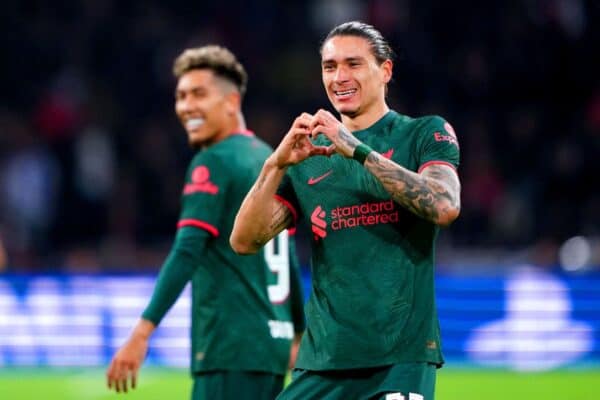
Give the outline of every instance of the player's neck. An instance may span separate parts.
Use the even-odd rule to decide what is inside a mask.
[[[220,141],[225,139],[232,135],[247,131],[245,120],[242,114],[240,112],[235,118],[231,118],[224,126],[222,130],[222,134],[218,135],[217,140],[213,144]]]
[[[348,128],[351,132],[366,129],[373,125],[385,115],[389,112],[389,108],[385,102],[382,102],[381,104],[372,107],[368,110],[359,114],[354,116],[346,115],[341,115],[342,122],[346,128]]]
[[[230,133],[238,133],[247,131],[247,128],[243,114],[241,112],[237,114],[234,125],[233,129]]]
[[[223,131],[226,132],[225,137],[232,136],[230,135],[235,134],[247,131],[245,120],[243,115],[240,111],[236,116],[231,118]]]

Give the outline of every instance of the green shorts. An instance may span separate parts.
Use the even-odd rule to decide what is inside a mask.
[[[284,376],[261,372],[243,371],[213,371],[194,374],[194,380],[192,396],[192,400],[273,400],[282,391],[284,380]]]
[[[436,375],[436,365],[427,363],[406,363],[377,368],[346,370],[322,371],[294,370],[292,377],[292,381],[277,398],[277,400],[306,400],[310,399],[329,400],[434,400],[434,394]]]

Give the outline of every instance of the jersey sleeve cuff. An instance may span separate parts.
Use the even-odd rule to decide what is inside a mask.
[[[457,167],[453,164],[449,162],[440,160],[434,160],[426,162],[419,167],[418,172],[419,173],[420,173],[426,168],[432,165],[445,165],[450,167],[456,171]]]
[[[289,228],[289,233],[293,235],[294,234],[295,234],[296,229],[295,229],[297,222],[298,218],[298,214],[296,210],[292,204],[287,200],[281,196],[276,194],[274,198],[288,208],[291,213],[293,217],[293,227]]]
[[[194,219],[182,219],[177,223],[177,228],[180,228],[189,226],[194,227],[205,230],[213,236],[218,238],[219,234],[218,229],[214,226],[206,222],[200,220]]]

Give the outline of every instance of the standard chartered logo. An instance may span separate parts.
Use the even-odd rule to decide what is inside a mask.
[[[325,220],[326,213],[321,206],[317,206],[312,213],[310,218],[312,226],[312,231],[314,235],[315,240],[326,237],[327,233],[326,231],[327,223]]]
[[[323,209],[321,205],[318,205],[311,214],[312,231],[316,240],[326,238],[328,226],[333,231],[352,228],[360,226],[368,226],[382,224],[397,223],[399,220],[399,212],[396,204],[391,200],[376,202],[370,202],[353,205],[336,207],[329,212],[329,226],[327,220],[327,211]]]

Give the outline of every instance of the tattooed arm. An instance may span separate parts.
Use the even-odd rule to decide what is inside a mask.
[[[413,213],[440,226],[448,226],[457,218],[460,212],[460,183],[456,172],[452,167],[442,164],[433,164],[425,168],[420,174],[410,171],[387,159],[377,152],[370,152],[364,164],[365,168],[373,174],[383,185],[395,201]]]
[[[455,170],[450,166],[439,164],[433,164],[425,168],[420,174],[408,170],[374,151],[368,154],[364,164],[365,168],[379,180],[395,201],[413,213],[440,226],[448,226],[458,217],[460,210],[460,183]],[[325,134],[332,142],[329,151],[334,151],[348,158],[352,158],[356,147],[362,143],[339,121],[330,113],[324,110],[319,110],[312,118],[310,126],[312,135]]]
[[[288,208],[274,197],[277,189],[287,169],[281,169],[267,160],[257,180],[244,199],[236,217],[230,239],[230,243],[234,251],[240,254],[251,254],[256,252],[269,241],[293,222],[293,215]]]
[[[314,145],[308,138],[310,131],[308,127],[312,118],[311,114],[303,113],[295,120],[290,129],[272,155],[267,159],[257,180],[243,201],[236,217],[232,233],[230,237],[230,243],[234,251],[241,254],[248,254],[257,252],[262,246],[284,229],[290,226],[293,221],[293,216],[289,208],[275,198],[276,192],[289,166],[299,163],[312,156],[328,154],[328,148]]]

